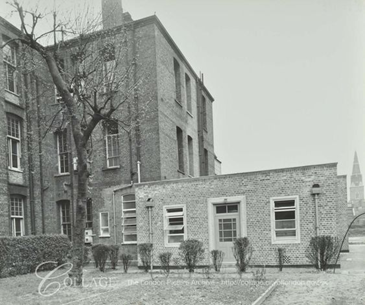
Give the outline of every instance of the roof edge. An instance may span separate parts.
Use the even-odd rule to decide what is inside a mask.
[[[295,170],[312,168],[317,167],[337,167],[338,163],[339,162],[334,162],[330,163],[325,163],[319,164],[291,167],[274,169],[245,172],[227,174],[219,175],[204,176],[198,177],[177,179],[163,180],[146,182],[138,183],[135,184],[136,187],[156,184],[163,183],[171,183],[184,181],[185,182],[200,180],[206,180],[214,178],[214,179],[218,179],[243,175],[261,174],[277,172],[281,172]]]

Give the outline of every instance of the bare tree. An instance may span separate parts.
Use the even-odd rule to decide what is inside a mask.
[[[128,108],[128,118],[126,122],[112,116],[129,99],[129,91],[135,93],[142,79],[130,81],[131,76],[135,68],[135,59],[128,59],[127,36],[126,30],[122,27],[121,34],[123,38],[116,42],[113,35],[109,32],[100,30],[98,19],[81,22],[82,18],[76,19],[74,23],[57,21],[55,12],[53,16],[53,26],[37,36],[36,29],[39,22],[44,16],[36,10],[30,11],[23,8],[17,0],[13,0],[12,4],[20,18],[22,35],[13,40],[19,41],[24,48],[29,50],[25,53],[32,54],[46,67],[51,77],[50,81],[55,87],[59,103],[59,109],[54,117],[48,120],[46,132],[50,130],[55,124],[62,129],[67,123],[71,128],[71,132],[76,151],[78,172],[77,179],[77,193],[73,234],[72,238],[73,244],[73,268],[70,274],[76,285],[80,285],[82,281],[82,275],[85,220],[88,182],[90,175],[88,167],[88,146],[93,132],[101,121],[118,124],[130,135],[133,128],[138,127],[140,109],[130,106]],[[55,38],[51,46],[43,46],[39,41],[50,36]],[[65,68],[65,58],[71,58],[72,68]],[[72,39],[57,41],[57,35],[72,37]],[[6,43],[12,43],[12,39]]]

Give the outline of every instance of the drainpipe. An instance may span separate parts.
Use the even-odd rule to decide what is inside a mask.
[[[319,219],[318,202],[318,196],[321,192],[321,188],[320,188],[319,184],[314,184],[312,187],[311,192],[313,196],[314,194],[315,208],[315,226],[316,236],[319,236]]]
[[[149,243],[153,244],[153,238],[152,221],[152,210],[154,206],[153,200],[152,198],[148,198],[147,200],[146,207],[148,211],[149,227]],[[151,258],[151,273],[153,270],[153,261],[152,256],[153,258],[153,249],[152,247]]]
[[[316,236],[319,236],[319,219],[318,200],[318,196],[321,192],[321,190],[319,184],[315,184],[312,186],[311,193],[313,196],[314,194],[315,208],[315,226]],[[319,270],[321,268],[320,263],[320,255],[318,252],[318,266]]]
[[[113,220],[114,236],[114,240],[115,246],[117,243],[117,238],[116,221],[116,211],[115,198],[115,194],[118,190],[119,191],[132,187],[133,187],[134,184],[132,180],[131,183],[129,185],[118,188],[113,190],[112,194],[112,198],[113,216]]]
[[[137,167],[138,181],[137,179],[138,183],[141,183],[141,173],[140,169],[141,163],[140,161],[137,161]]]

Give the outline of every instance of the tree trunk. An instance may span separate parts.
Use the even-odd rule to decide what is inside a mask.
[[[83,272],[84,250],[84,242],[86,210],[87,194],[88,171],[87,168],[87,154],[86,147],[83,140],[81,144],[77,137],[74,137],[75,145],[77,149],[78,163],[78,177],[77,194],[75,220],[72,243],[73,243],[72,251],[73,251],[72,259],[73,267],[69,275],[72,279],[72,283],[76,286],[80,286],[83,281]]]

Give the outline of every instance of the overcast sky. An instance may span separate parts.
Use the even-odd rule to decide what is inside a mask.
[[[338,174],[351,174],[354,151],[357,150],[363,175],[365,164],[365,0],[162,0],[123,0],[124,10],[130,12],[134,20],[156,14],[197,73],[203,72],[206,85],[215,99],[214,110],[215,151],[222,163],[223,173],[243,172],[333,162],[339,162]],[[0,0],[0,14],[15,25],[19,24],[17,17],[11,15],[5,0]],[[55,0],[56,7],[71,8],[85,0]],[[53,6],[53,0],[27,0],[24,5],[38,3],[42,6]],[[91,0],[94,12],[100,12],[101,0]]]

